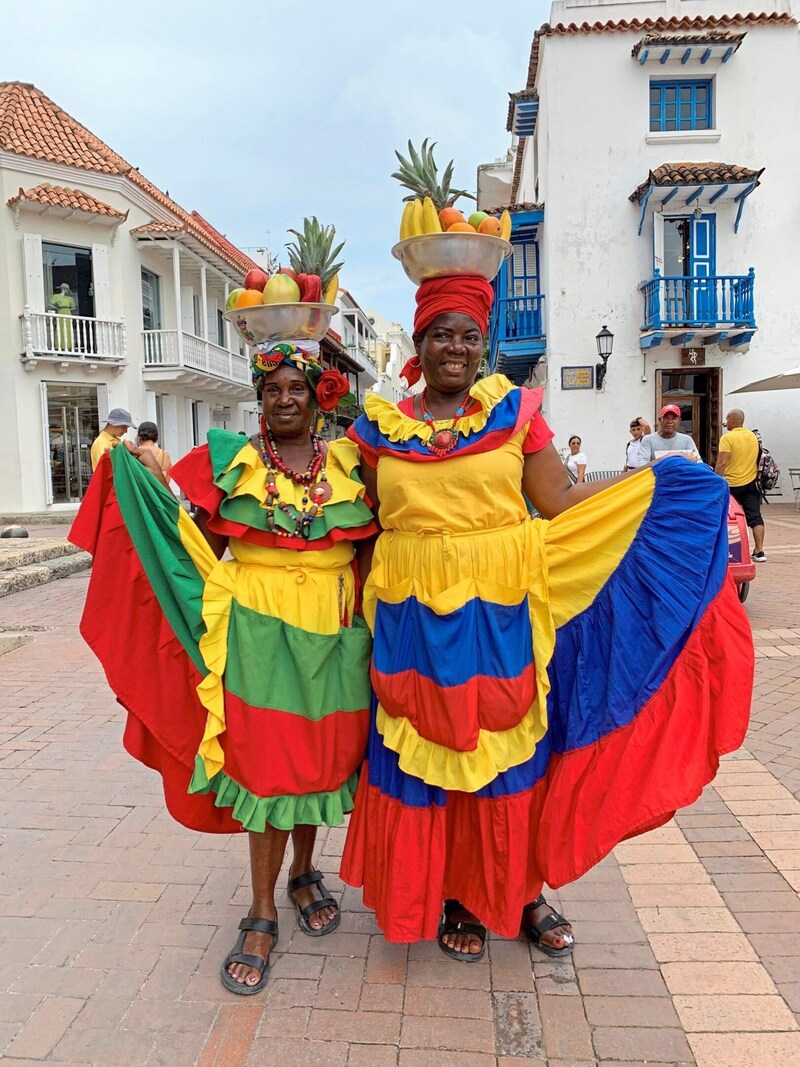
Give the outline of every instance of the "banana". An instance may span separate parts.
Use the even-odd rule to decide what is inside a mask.
[[[504,210],[501,215],[500,221],[501,223],[501,238],[506,241],[510,240],[512,226],[511,222],[511,218],[508,210]]]
[[[413,202],[412,227],[412,236],[417,236],[425,233],[423,222],[423,202],[416,198]]]
[[[414,201],[410,200],[405,204],[400,225],[400,240],[403,241],[414,235],[413,230]]]
[[[338,293],[339,283],[339,277],[338,273],[331,278],[326,287],[323,296],[323,301],[327,304],[334,304]]]
[[[422,211],[423,233],[442,233],[442,227],[434,203],[430,197],[425,197],[422,203]]]

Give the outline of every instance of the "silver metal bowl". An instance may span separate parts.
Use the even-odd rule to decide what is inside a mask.
[[[392,253],[401,263],[406,274],[413,283],[418,285],[424,280],[449,276],[461,276],[476,275],[490,281],[496,276],[504,260],[511,254],[512,248],[510,243],[497,237],[478,233],[456,232],[452,233],[428,234],[412,237],[400,242],[392,248]]]
[[[336,307],[326,303],[303,303],[297,302],[260,305],[232,310],[224,314],[224,318],[231,323],[241,339],[251,346],[296,339],[321,340],[327,331]]]

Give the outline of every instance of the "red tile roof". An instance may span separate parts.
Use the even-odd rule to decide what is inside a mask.
[[[127,218],[128,212],[122,213],[112,206],[80,190],[43,183],[35,187],[25,190],[20,187],[18,194],[7,201],[8,207],[13,207],[23,201],[99,215],[123,221]]]
[[[710,185],[758,183],[764,168],[756,170],[736,165],[717,162],[693,163],[665,163],[649,173],[648,178],[637,187],[628,199],[637,202],[649,186],[666,187],[678,185]]]
[[[746,36],[746,32],[736,33],[724,31],[710,31],[701,33],[675,34],[647,33],[632,47],[631,56],[635,59],[642,50],[652,46],[678,47],[688,45],[703,45],[716,44],[739,45]]]
[[[22,156],[90,171],[125,177],[177,217],[180,231],[188,233],[235,269],[244,273],[256,264],[198,216],[189,213],[150,182],[137,170],[32,84],[19,82],[0,82],[0,149]]]
[[[628,32],[647,33],[673,33],[736,29],[767,25],[776,26],[791,26],[797,24],[797,20],[788,13],[751,13],[714,16],[693,16],[637,20],[639,19],[575,24],[558,24],[554,26],[546,23],[534,33],[525,88],[516,93],[510,93],[507,117],[507,130],[511,132],[514,106],[517,99],[528,99],[536,95],[536,83],[542,38],[553,36],[565,36]],[[512,198],[517,196],[521,177],[522,161],[525,138],[520,138],[512,182]]]

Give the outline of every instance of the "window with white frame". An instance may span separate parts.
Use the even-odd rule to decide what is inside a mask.
[[[711,79],[697,80],[686,79],[674,80],[661,80],[651,79],[649,90],[649,127],[651,132],[660,132],[698,130],[713,129],[712,84]]]

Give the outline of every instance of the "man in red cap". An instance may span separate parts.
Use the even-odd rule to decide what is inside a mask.
[[[657,453],[671,451],[683,451],[694,454],[699,461],[699,450],[692,437],[678,430],[681,418],[680,408],[675,404],[667,404],[660,410],[657,431],[642,438],[640,455],[643,463],[648,463],[659,457]]]

